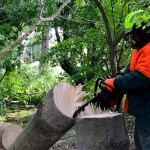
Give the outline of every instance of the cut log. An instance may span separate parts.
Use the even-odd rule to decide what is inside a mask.
[[[129,148],[129,140],[128,135],[126,129],[124,125],[124,121],[121,113],[105,113],[97,115],[86,116],[79,118],[76,119],[76,123],[77,139],[77,150],[128,150]]]
[[[18,125],[17,124],[5,123],[0,123],[0,147],[7,150],[10,146],[16,139],[21,132],[22,132],[22,128]]]
[[[82,92],[81,86],[75,87],[65,82],[61,82],[57,84],[56,84],[52,90],[44,97],[38,107],[38,109],[36,113],[31,120],[17,139],[11,146],[8,150],[48,150],[48,148],[54,145],[75,123],[74,119],[72,117],[73,113],[76,108],[74,106],[76,102],[77,101],[82,99],[86,95],[85,92]]]

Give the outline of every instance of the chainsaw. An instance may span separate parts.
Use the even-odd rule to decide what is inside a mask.
[[[81,106],[79,106],[79,108],[74,112],[73,117],[74,118],[76,118],[78,114],[80,114],[81,111],[84,111],[86,106],[90,104],[96,105],[96,107],[99,107],[104,111],[108,109],[115,112],[119,110],[123,96],[123,93],[120,93],[115,90],[114,89],[113,87],[105,83],[105,78],[98,78],[96,81],[94,91],[94,97]],[[97,92],[98,87],[100,88],[100,92]],[[109,87],[109,91],[107,88],[105,87]]]

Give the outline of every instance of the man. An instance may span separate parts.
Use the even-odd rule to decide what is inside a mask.
[[[116,78],[106,79],[105,82],[111,86],[117,91],[122,93],[127,94],[127,99],[125,103],[125,111],[134,116],[135,118],[135,134],[134,136],[135,140],[136,150],[150,150],[150,26],[148,25],[148,21],[150,21],[150,15],[146,14],[143,10],[137,10],[139,11],[132,12],[126,17],[125,22],[125,30],[126,36],[130,36],[131,38],[134,42],[134,49],[131,60],[129,65],[125,71],[125,75],[123,76],[117,76]]]

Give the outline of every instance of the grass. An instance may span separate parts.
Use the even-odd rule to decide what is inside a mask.
[[[7,113],[3,115],[0,116],[0,122],[6,122],[18,124],[20,126],[24,128],[31,119],[35,113],[37,109],[27,109],[19,110],[21,109],[18,109],[14,110],[7,110]],[[54,146],[49,149],[50,150],[75,150],[76,136],[75,129],[73,128],[65,134],[60,140],[56,142]]]
[[[15,110],[8,110],[6,114],[0,116],[0,122],[6,122],[13,123],[17,124],[22,127],[25,127],[26,125],[30,120],[35,113],[36,111],[36,109],[25,109],[21,110],[17,109]]]

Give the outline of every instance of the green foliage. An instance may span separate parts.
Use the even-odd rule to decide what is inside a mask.
[[[20,34],[21,31],[23,31],[23,28],[26,26],[32,25],[36,18],[37,18],[38,13],[40,6],[39,8],[39,3],[35,2],[37,1],[32,2],[32,3],[28,0],[21,2],[23,1],[13,1],[5,0],[7,1],[2,0],[0,3],[0,41],[1,45],[4,45],[5,47],[13,41],[17,39]]]
[[[77,83],[81,82],[85,83],[89,83],[90,86],[92,86],[96,78],[102,76],[104,77],[111,76],[110,52],[110,48],[115,45],[109,45],[109,40],[107,36],[107,31],[101,13],[93,1],[87,0],[76,0],[72,2],[61,12],[60,17],[56,18],[53,22],[46,23],[49,27],[61,30],[60,40],[57,39],[57,44],[49,50],[46,54],[41,57],[41,63],[50,62],[51,66],[55,66],[60,65],[66,71],[65,76],[70,76],[69,81]],[[0,47],[1,49],[9,45],[11,41],[13,41],[19,37],[28,26],[32,25],[38,17],[40,9],[40,3],[36,0],[32,3],[28,0],[23,1],[19,0],[9,1],[11,0],[2,0],[0,3],[1,7],[0,8],[0,33],[1,31],[0,39]],[[12,87],[19,90],[11,94],[13,95],[20,95],[25,100],[24,104],[26,103],[30,103],[30,99],[37,101],[35,97],[33,98],[29,92],[30,96],[26,97],[24,93],[28,93],[34,86],[34,90],[30,93],[41,93],[41,88],[36,88],[38,83],[33,82],[31,83],[31,80],[35,81],[34,75],[29,70],[30,78],[27,76],[26,71],[22,70],[24,68],[16,69],[15,67],[20,65],[17,61],[23,49],[22,46],[16,48],[10,53],[5,57],[0,60],[0,68],[4,69],[7,68],[7,70],[11,71],[7,76],[8,81],[11,83],[10,88],[6,83],[6,78],[5,83],[6,87],[9,87],[7,91],[12,91]],[[124,1],[120,0],[114,1],[111,0],[107,1],[103,0],[99,2],[101,2],[103,6],[106,13],[111,30],[111,34],[113,37],[113,42],[117,39],[124,28],[123,26],[124,20],[126,16],[130,11],[135,10],[141,8],[147,8],[149,1],[147,0],[128,0]],[[115,62],[119,71],[123,69],[118,67],[121,62],[125,66],[129,61],[129,54],[130,48],[128,48],[128,43],[123,40],[121,40],[115,50],[115,54],[117,62]],[[44,10],[43,17],[47,17],[53,14],[65,0],[46,0],[46,4]],[[30,39],[30,41],[34,46],[33,50],[35,56],[38,60],[40,52],[41,32],[35,37]],[[14,86],[14,73],[20,81]],[[13,96],[9,96],[9,101],[14,100],[20,101],[20,99]],[[38,32],[43,28],[43,24],[37,27]],[[122,49],[126,49],[126,51],[123,51],[123,55],[121,55]],[[23,83],[22,79],[26,79],[26,83]],[[59,78],[64,79],[64,74]],[[22,91],[24,91],[19,94],[18,91]],[[22,78],[18,75],[21,74]],[[25,87],[26,89],[20,88]],[[3,75],[1,73],[1,78]],[[87,87],[90,89],[92,87]],[[32,86],[28,86],[31,84]],[[43,71],[39,72],[42,73]],[[6,100],[6,94],[5,97]]]
[[[3,100],[3,98],[0,94],[0,115],[4,115],[6,112],[6,108],[7,110],[6,105],[6,104]]]
[[[3,76],[5,73],[6,71],[6,74],[13,70],[15,67],[20,65],[19,57],[21,54],[22,48],[23,46],[21,45],[19,46],[13,50],[13,53],[12,51],[10,52],[0,59],[0,81],[3,77]]]
[[[0,122],[6,122],[18,124],[20,126],[24,128],[26,125],[31,119],[35,113],[37,109],[30,109],[24,110],[17,109],[13,110],[7,110],[7,113],[2,116],[0,116]]]
[[[92,79],[98,77],[111,75],[110,66],[109,54],[110,54],[109,50],[108,41],[106,34],[106,30],[104,24],[100,11],[96,8],[94,3],[90,1],[86,1],[75,1],[74,5],[70,5],[71,9],[66,8],[62,14],[66,18],[73,20],[69,21],[61,18],[58,18],[55,22],[51,23],[52,27],[58,27],[62,31],[63,37],[61,41],[57,45],[50,49],[48,53],[43,56],[42,61],[50,61],[52,65],[57,66],[59,63],[62,67],[71,77],[76,83],[81,82],[86,83]],[[114,41],[123,29],[122,25],[124,20],[122,12],[123,10],[127,11],[127,6],[125,9],[123,6],[124,4],[121,3],[121,1],[116,1],[112,6],[114,10],[110,9],[111,1],[105,3],[103,0],[104,7],[111,25],[112,33],[114,36]],[[112,19],[112,15],[116,19],[114,20]],[[117,9],[121,7],[122,6],[122,9]]]
[[[0,84],[1,94],[2,98],[3,96],[3,101],[7,103],[7,106],[11,106],[14,103],[18,102],[19,106],[20,105],[32,104],[37,105],[43,96],[52,86],[57,81],[56,76],[56,75],[53,71],[53,69],[47,66],[44,66],[40,68],[40,71],[38,66],[33,67],[27,64],[22,64],[20,68],[17,68],[10,72],[4,79]]]
[[[50,61],[53,66],[60,64],[76,83],[83,81],[83,83],[87,83],[94,78],[102,76],[107,77],[112,75],[111,68],[110,60],[116,60],[115,64],[117,67],[117,71],[122,71],[129,62],[130,58],[130,51],[129,44],[123,40],[121,40],[117,43],[115,43],[116,40],[124,30],[124,21],[127,14],[131,11],[137,9],[138,6],[143,7],[146,1],[140,1],[138,2],[134,0],[128,1],[101,1],[103,7],[109,22],[110,27],[110,31],[113,38],[112,39],[114,43],[111,45],[109,42],[108,32],[104,23],[104,18],[102,18],[102,15],[98,8],[96,8],[94,2],[85,0],[79,1],[74,1],[74,5],[70,5],[70,9],[66,8],[62,14],[67,19],[59,18],[52,23],[52,27],[57,27],[61,29],[63,38],[59,41],[57,45],[52,48],[43,56],[42,61],[46,61],[46,62]],[[113,47],[113,44],[117,44],[117,47],[114,48],[115,54],[114,58],[110,58],[111,51],[111,47]]]
[[[62,5],[60,4],[64,4],[62,3],[66,1],[64,0],[46,0],[45,3],[46,1],[45,5],[44,14],[43,12],[43,17],[48,17],[55,13],[57,9]]]
[[[65,9],[63,14],[62,15],[73,20],[72,22],[59,18],[54,22],[52,23],[52,27],[60,27],[60,29],[63,33],[64,39],[55,46],[51,48],[49,52],[43,56],[42,61],[50,61],[52,65],[56,66],[56,65],[60,64],[64,70],[68,73],[75,82],[76,83],[81,82],[85,83],[93,78],[98,77],[102,75],[109,75],[106,71],[106,66],[105,62],[108,62],[108,47],[106,44],[106,39],[104,30],[102,28],[103,24],[102,23],[100,19],[99,21],[99,14],[97,9],[95,9],[95,5],[91,2],[88,3],[83,1],[79,1],[81,2],[79,5],[77,0],[71,9],[67,8]],[[77,16],[75,13],[77,9]],[[82,2],[83,3],[84,4],[80,5]],[[65,69],[68,68],[70,69]]]
[[[50,60],[51,64],[52,65],[56,66],[66,61],[69,62],[70,67],[74,68],[70,70],[68,70],[68,72],[71,77],[75,82],[82,79],[82,82],[86,82],[90,79],[96,76],[107,75],[108,75],[105,68],[104,60],[107,61],[107,57],[103,58],[102,52],[103,54],[104,52],[107,56],[107,49],[105,49],[101,43],[104,39],[103,37],[99,38],[99,30],[97,29],[92,28],[86,30],[82,37],[70,38],[59,43],[55,46],[51,48],[51,50],[44,55],[41,59],[42,62],[46,62]],[[103,51],[99,51],[102,47]]]

